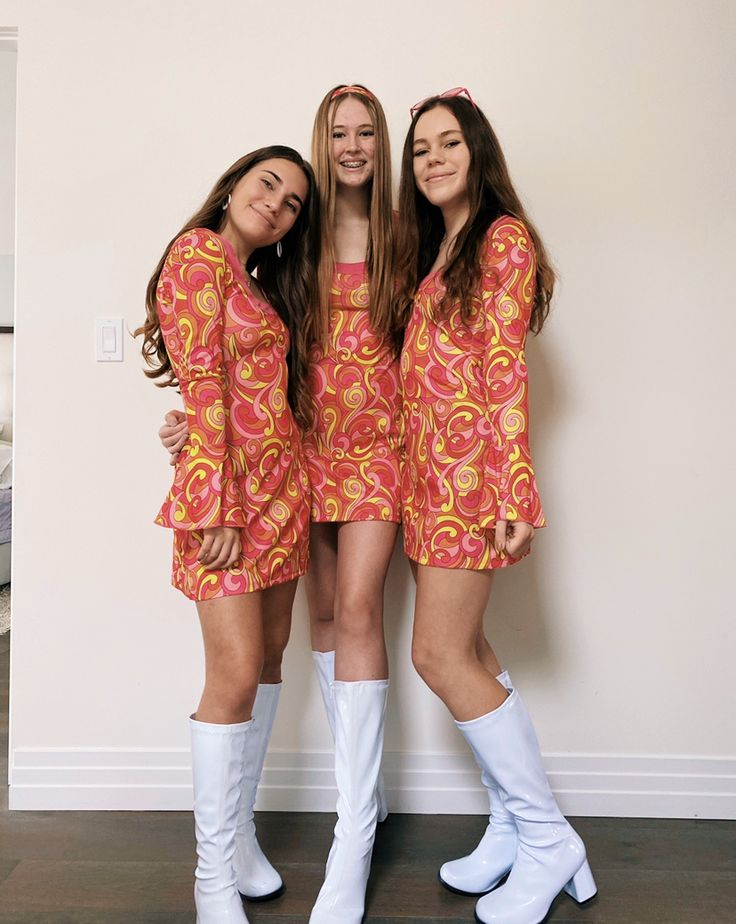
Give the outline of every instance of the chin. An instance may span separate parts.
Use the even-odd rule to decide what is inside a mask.
[[[362,186],[368,183],[373,177],[372,173],[362,172],[358,174],[346,174],[341,171],[338,175],[339,182],[343,185],[348,186]]]

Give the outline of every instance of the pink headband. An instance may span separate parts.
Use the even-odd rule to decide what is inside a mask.
[[[416,112],[424,106],[424,104],[435,98],[440,99],[445,99],[457,97],[461,97],[467,99],[477,110],[477,106],[468,89],[463,87],[456,87],[434,95],[425,98],[410,108],[410,117],[413,118]]]
[[[352,85],[337,88],[331,95],[330,99],[333,100],[347,94],[355,94],[363,96],[373,101],[374,97],[372,93],[362,86]]]

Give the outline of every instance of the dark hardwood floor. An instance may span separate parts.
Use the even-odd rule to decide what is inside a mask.
[[[194,924],[192,893],[194,854],[191,816],[187,813],[7,812],[7,789],[0,791],[0,924]],[[736,822],[577,818],[575,825],[585,840],[600,891],[597,900],[581,909],[565,896],[557,900],[548,919],[553,924],[715,924],[736,922]],[[437,883],[435,872],[443,858],[462,855],[483,830],[484,820],[478,817],[394,815],[378,830],[365,924],[399,924],[410,921],[426,924],[467,924],[473,920],[473,899],[450,894]],[[257,821],[262,847],[282,872],[288,888],[283,896],[269,903],[246,906],[250,924],[305,924],[322,879],[334,819],[331,815],[262,813]],[[9,635],[0,637],[0,771],[6,780]]]

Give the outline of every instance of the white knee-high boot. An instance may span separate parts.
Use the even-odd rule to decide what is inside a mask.
[[[245,756],[242,793],[235,840],[234,866],[238,890],[242,896],[251,901],[264,901],[275,897],[283,892],[284,886],[282,878],[263,853],[257,839],[254,818],[254,805],[278,705],[282,683],[259,685],[253,708],[253,731],[249,738]]]
[[[562,889],[580,903],[596,895],[596,887],[587,859],[583,842],[561,813],[549,786],[542,763],[538,742],[528,713],[517,691],[513,691],[499,708],[477,719],[458,724],[477,758],[501,792],[506,810],[513,816],[518,832],[518,850],[510,875],[505,884],[481,898],[476,905],[476,918],[483,924],[540,924],[546,916],[553,900]]]
[[[335,711],[331,685],[335,678],[335,651],[321,652],[312,650],[312,653],[316,668],[320,689],[326,712],[330,729],[334,740],[335,736]],[[380,771],[376,788],[376,797],[378,804],[378,823],[383,823],[388,815],[388,809],[382,773]]]
[[[477,847],[467,856],[444,863],[438,872],[440,882],[452,891],[466,895],[480,895],[492,890],[511,869],[517,853],[517,832],[513,817],[504,807],[502,796],[493,780],[480,762],[481,780],[488,793],[490,813],[486,830]],[[512,686],[508,672],[504,671],[496,678],[510,693]]]
[[[204,723],[190,718],[195,827],[198,860],[195,875],[195,902],[197,913],[197,924],[248,924],[237,887],[233,864],[236,825],[240,803],[245,750],[253,727],[252,721],[225,725]]]
[[[338,793],[337,810],[338,818],[327,863],[325,879],[309,919],[310,924],[361,924],[364,914],[365,896],[377,821],[377,807],[375,792],[383,745],[384,717],[389,680],[348,682],[336,681],[332,684],[335,706],[335,771]]]

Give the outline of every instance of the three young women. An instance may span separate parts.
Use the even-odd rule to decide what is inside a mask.
[[[311,167],[291,148],[273,145],[244,156],[223,173],[203,205],[172,240],[147,286],[147,318],[141,329],[150,376],[180,387],[190,435],[177,460],[173,484],[155,522],[174,531],[173,585],[197,604],[205,651],[205,686],[196,712],[190,719],[197,856],[195,895],[198,924],[248,924],[239,892],[260,899],[281,889],[281,881],[258,847],[253,825],[253,805],[280,689],[280,658],[289,635],[291,611],[297,580],[307,569],[310,491],[297,420],[304,426],[309,420],[304,371],[289,344],[302,330],[313,283],[318,201]]]
[[[528,329],[541,330],[555,280],[542,241],[515,194],[496,135],[467,92],[458,89],[415,106],[403,154],[400,199],[401,219],[395,270],[406,328],[401,364],[406,453],[401,486],[405,551],[413,564],[417,593],[412,657],[418,672],[447,706],[473,751],[489,796],[491,815],[485,836],[469,856],[443,864],[439,877],[451,890],[481,895],[475,911],[480,921],[538,924],[562,887],[580,902],[596,893],[582,842],[560,813],[546,780],[533,727],[520,697],[483,634],[482,621],[496,569],[511,565],[529,552],[535,529],[544,525],[529,452],[525,342]],[[322,227],[322,314],[312,315],[310,388],[318,417],[306,440],[307,463],[315,490],[312,512],[313,571],[308,584],[313,646],[328,714],[334,716],[339,817],[324,884],[312,913],[312,924],[361,921],[378,804],[377,792],[385,685],[385,648],[368,605],[344,606],[355,576],[371,593],[376,613],[395,532],[374,530],[353,546],[354,529],[395,523],[395,509],[382,493],[393,485],[394,467],[367,480],[379,502],[371,516],[348,518],[367,501],[365,467],[349,468],[363,443],[352,441],[361,429],[349,426],[351,408],[373,399],[369,376],[351,358],[363,335],[374,338],[391,376],[396,375],[390,352],[396,321],[376,311],[381,290],[376,273],[377,227],[389,208],[377,206],[376,111],[377,103],[363,87],[337,87],[322,101],[323,127],[315,140],[333,136],[325,151],[315,142],[315,159],[326,213]],[[390,432],[394,394],[392,377],[381,428],[363,429],[362,440]],[[371,541],[377,561],[361,575],[362,552]],[[366,297],[371,307],[362,327],[343,302],[365,309]],[[390,440],[382,456],[392,459],[397,440]]]

